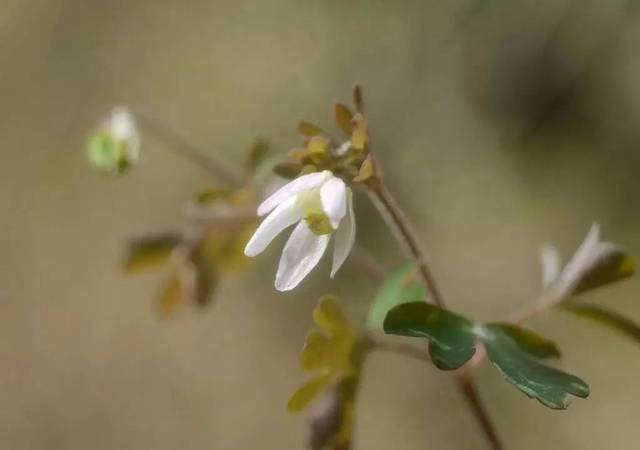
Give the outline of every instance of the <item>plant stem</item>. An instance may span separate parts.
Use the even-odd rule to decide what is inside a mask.
[[[151,134],[168,144],[168,149],[178,156],[197,166],[230,186],[237,187],[241,186],[243,181],[241,177],[234,172],[221,161],[216,159],[202,150],[169,126],[157,119],[135,110],[135,115],[141,125],[145,129]]]
[[[368,186],[368,191],[376,201],[374,202],[393,231],[396,238],[402,246],[407,248],[411,257],[415,260],[420,274],[425,283],[430,294],[430,299],[441,308],[446,309],[446,305],[438,288],[435,279],[419,244],[417,236],[412,226],[395,199],[381,181]],[[503,446],[490,417],[479,395],[470,371],[466,370],[456,372],[456,379],[459,390],[463,393],[468,405],[472,410],[493,450],[503,450]]]

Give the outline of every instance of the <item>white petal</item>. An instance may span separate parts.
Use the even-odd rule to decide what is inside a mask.
[[[304,278],[318,263],[327,247],[330,235],[316,235],[309,229],[305,221],[301,221],[296,227],[292,233],[283,250],[276,276],[275,285],[276,289],[280,291],[286,291],[295,288]]]
[[[340,178],[333,177],[325,182],[320,189],[320,193],[323,209],[325,213],[329,218],[333,229],[337,229],[340,222],[345,215],[346,211],[346,205],[347,201],[346,194],[346,188],[345,184]]]
[[[255,256],[263,251],[274,238],[283,230],[301,219],[301,214],[300,210],[297,206],[295,196],[280,204],[273,212],[266,217],[257,229],[250,240],[247,244],[244,251],[247,256]]]
[[[311,189],[321,185],[325,181],[332,176],[331,171],[324,171],[320,172],[316,172],[301,176],[293,180],[275,192],[260,204],[257,211],[258,215],[262,216],[268,213],[281,203],[290,198],[303,191]]]
[[[352,198],[352,191],[349,189],[347,193],[348,212],[346,216],[335,233],[334,252],[331,273],[331,278],[333,278],[346,259],[353,247],[355,240],[356,230],[355,217]]]

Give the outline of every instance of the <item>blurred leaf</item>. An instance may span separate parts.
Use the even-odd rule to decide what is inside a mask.
[[[598,224],[594,224],[585,240],[562,272],[555,287],[558,292],[565,297],[578,294],[629,277],[635,273],[635,263],[623,248],[610,242],[601,242],[600,228]]]
[[[177,272],[171,274],[163,286],[158,299],[158,311],[161,316],[169,318],[174,316],[187,302],[186,295],[181,274]]]
[[[111,175],[119,175],[125,172],[131,165],[131,161],[127,159],[126,144],[123,142],[117,142],[108,132],[97,132],[90,137],[87,149],[87,154],[90,164],[97,170],[103,173]]]
[[[347,106],[341,103],[336,103],[334,107],[335,118],[338,125],[346,134],[351,135],[353,130],[351,121],[352,121],[353,114]]]
[[[311,138],[308,143],[307,147],[308,153],[313,163],[319,164],[325,161],[328,155],[328,146],[329,140],[323,136],[319,135]]]
[[[259,171],[261,167],[268,158],[270,151],[270,146],[267,140],[260,139],[256,141],[251,147],[248,154],[247,160],[245,164],[245,169],[248,175],[252,176]]]
[[[439,369],[449,370],[458,368],[472,357],[475,352],[475,337],[473,333],[473,324],[467,319],[457,314],[423,302],[412,302],[398,305],[392,308],[385,317],[383,326],[386,333],[406,336],[427,338],[430,342],[430,352],[434,363]]]
[[[278,175],[284,178],[289,179],[293,179],[299,176],[302,169],[302,165],[298,163],[292,162],[282,162],[273,167],[273,171]]]
[[[125,272],[132,274],[159,267],[168,261],[173,251],[180,243],[182,239],[182,235],[177,232],[162,232],[133,238],[129,241],[126,254],[122,265]]]
[[[416,263],[406,263],[395,270],[385,281],[378,291],[369,309],[367,321],[367,328],[374,330],[379,330],[383,328],[383,324],[385,317],[390,309],[399,304],[418,301],[425,300],[427,296],[426,287],[421,283],[413,281],[416,269]]]
[[[243,269],[250,263],[250,259],[244,253],[244,248],[255,230],[255,223],[240,224],[226,223],[219,224],[210,226],[207,232],[204,236],[200,245],[200,251],[203,257],[220,271],[231,272]]]
[[[549,288],[559,277],[561,270],[561,258],[557,248],[550,244],[543,244],[539,251],[539,256],[542,269],[542,285],[543,289]]]
[[[548,358],[559,358],[561,355],[560,351],[556,344],[552,341],[526,328],[507,323],[492,323],[483,326],[488,326],[511,338],[518,346],[522,350],[537,358],[543,359]]]
[[[323,134],[323,131],[319,127],[315,125],[305,121],[301,121],[298,125],[298,129],[301,135],[305,137],[309,138]]]
[[[324,374],[310,379],[293,393],[288,402],[287,408],[290,413],[297,413],[307,408],[313,401],[331,382],[331,378],[330,374]]]
[[[543,365],[536,358],[532,357],[530,351],[531,347],[524,348],[520,346],[520,341],[514,340],[513,333],[505,331],[504,327],[493,324],[487,324],[476,328],[477,334],[484,344],[489,358],[494,365],[505,377],[511,383],[528,396],[536,399],[544,405],[554,409],[566,409],[569,405],[572,396],[586,398],[589,394],[589,387],[584,381],[577,377],[554,368]]]
[[[350,325],[336,301],[335,297],[329,295],[322,297],[313,312],[313,317],[314,321],[319,328],[326,333],[331,336],[348,334],[348,336],[352,334]]]
[[[332,371],[349,368],[350,360],[350,355],[353,344],[353,340],[350,335],[342,334],[331,336],[325,336],[320,330],[311,330],[307,336],[301,357],[301,361],[302,369],[306,371],[323,370],[327,369]]]
[[[601,325],[603,325],[616,332],[632,339],[637,343],[640,343],[640,325],[625,317],[618,313],[603,307],[596,305],[573,302],[567,302],[559,305],[560,309],[590,320]]]

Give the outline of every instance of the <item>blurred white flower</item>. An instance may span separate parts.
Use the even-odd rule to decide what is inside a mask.
[[[120,174],[138,161],[140,152],[140,136],[134,118],[126,107],[120,106],[114,108],[110,114],[97,128],[90,137],[88,145],[88,159],[97,170],[109,174]]]
[[[275,192],[258,207],[258,216],[268,215],[260,225],[246,246],[245,251],[246,256],[255,256],[262,252],[275,237],[286,228],[297,223],[283,250],[276,276],[275,287],[282,292],[295,288],[317,264],[327,248],[331,234],[336,232],[331,275],[332,278],[346,259],[353,246],[355,239],[355,220],[352,203],[352,192],[340,178],[325,170],[296,178]]]

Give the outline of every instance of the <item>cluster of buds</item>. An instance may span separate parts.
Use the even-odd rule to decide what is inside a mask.
[[[357,84],[353,90],[353,100],[355,108],[355,113],[347,106],[342,103],[336,103],[334,107],[335,120],[339,128],[347,137],[343,140],[334,138],[318,126],[305,121],[299,123],[298,129],[303,138],[304,146],[292,149],[288,153],[288,161],[282,163],[275,166],[274,171],[279,175],[285,178],[292,179],[305,174],[327,170],[347,182],[374,183],[380,176],[380,172],[370,151],[370,142],[367,131],[367,121],[364,114],[361,88]]]

